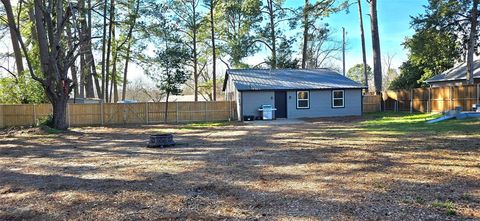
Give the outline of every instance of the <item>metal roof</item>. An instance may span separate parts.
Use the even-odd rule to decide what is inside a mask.
[[[327,69],[277,69],[273,70],[269,69],[230,69],[226,71],[227,76],[226,81],[231,76],[236,89],[240,91],[271,90],[278,90],[321,89],[362,89],[366,87],[334,71]]]
[[[425,81],[428,83],[440,82],[445,81],[451,81],[466,80],[466,74],[467,70],[466,63],[462,63],[462,64],[445,71],[442,73],[431,78]],[[474,78],[480,78],[480,60],[475,60],[473,64],[474,70]]]

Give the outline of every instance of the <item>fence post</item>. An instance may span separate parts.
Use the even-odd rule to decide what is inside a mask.
[[[101,104],[100,107],[100,112],[101,112],[100,114],[101,120],[101,124],[103,127],[104,123],[104,105],[103,101],[99,104]]]
[[[399,110],[398,105],[398,96],[397,99],[395,101],[395,109],[394,107],[396,113],[397,111],[398,113],[398,108]]]
[[[3,109],[3,105],[0,105],[0,128],[3,128],[4,126],[4,120]]]
[[[36,104],[33,104],[33,125],[37,126],[36,125],[36,118],[37,120],[36,113]]]
[[[126,106],[127,108],[126,103],[123,103],[122,108],[123,106],[123,118],[124,124],[127,124],[128,112],[128,108],[127,110]]]
[[[477,104],[480,104],[480,84],[477,84]]]
[[[450,99],[450,103],[449,107],[450,106],[449,110],[453,110],[454,109],[453,104],[453,87],[451,86],[449,87],[450,91],[449,93]]]
[[[383,106],[386,107],[387,105],[385,104],[387,104],[385,100],[384,98],[383,100],[383,93],[385,92],[380,92],[379,98],[380,96],[380,102],[378,102],[378,109],[381,113],[382,111],[382,103],[383,101]],[[387,95],[387,100],[388,98],[388,93]]]
[[[146,123],[148,126],[149,122],[149,104],[150,103],[146,102],[146,106],[145,115]]]
[[[179,113],[179,104],[178,103],[180,102],[176,101],[175,104],[176,102],[176,123],[180,122],[179,121],[179,115],[178,117]]]
[[[205,122],[209,121],[208,120],[207,113],[207,103],[208,101],[203,102],[205,103],[204,107],[205,111],[204,109],[205,117]]]
[[[232,113],[232,102],[230,101],[228,101],[229,107],[229,115],[228,120],[230,123],[233,114]]]
[[[70,111],[71,113],[70,109],[70,105],[71,104],[67,103],[67,112],[68,126],[69,128],[71,125],[71,118],[70,113],[71,115]]]
[[[411,89],[410,92],[410,113],[413,113],[413,89]]]
[[[427,108],[427,113],[431,113],[431,85],[428,89],[428,93]]]

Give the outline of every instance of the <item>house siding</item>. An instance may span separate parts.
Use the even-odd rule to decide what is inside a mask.
[[[243,91],[241,92],[242,96],[241,95],[242,99],[241,106],[242,104],[242,116],[251,115],[256,116],[260,116],[260,112],[257,110],[259,109],[261,105],[268,104],[274,106],[274,92],[272,91]]]
[[[310,108],[306,109],[297,109],[296,104],[296,91],[287,91],[287,118],[308,118],[319,117],[342,116],[357,116],[362,114],[362,93],[360,89],[345,89],[344,96],[344,108],[332,108],[332,90],[310,90]]]

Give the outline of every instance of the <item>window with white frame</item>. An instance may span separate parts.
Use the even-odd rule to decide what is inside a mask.
[[[341,108],[345,107],[344,102],[344,90],[333,90],[332,93],[332,107],[335,108]]]
[[[297,108],[300,109],[308,109],[309,107],[309,100],[310,96],[309,95],[309,91],[297,91]]]

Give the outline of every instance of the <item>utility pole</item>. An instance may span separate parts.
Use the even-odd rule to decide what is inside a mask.
[[[343,34],[342,41],[342,54],[343,60],[342,58],[343,66],[343,73],[344,77],[346,75],[345,60],[345,29],[346,28],[342,27]]]

